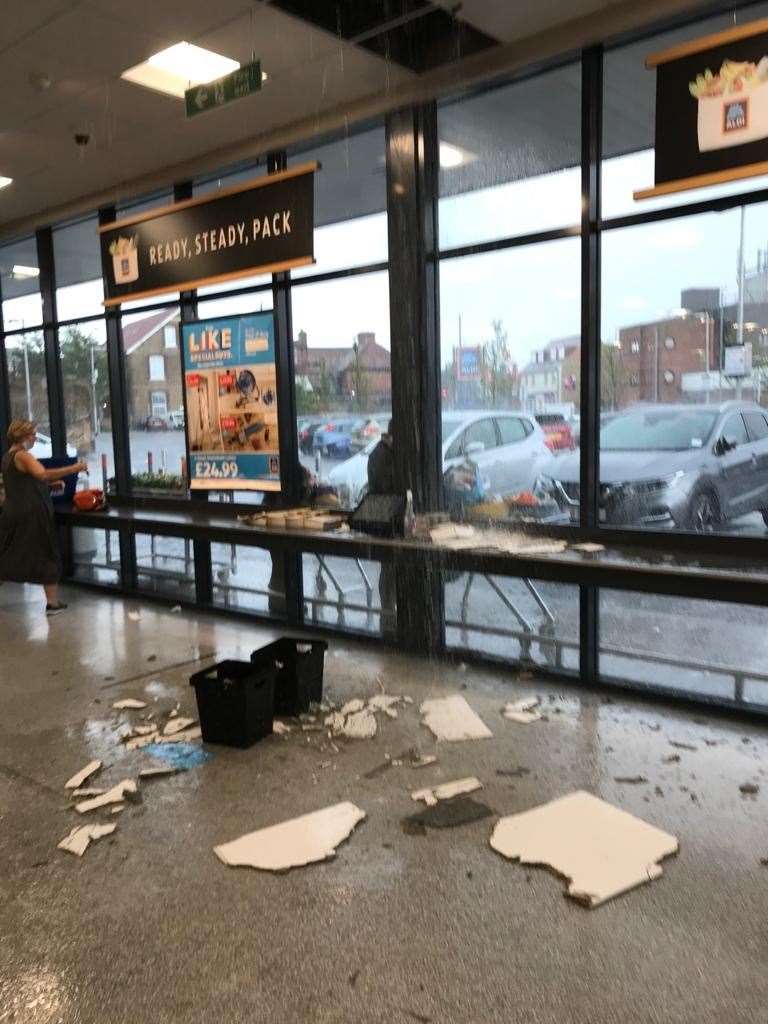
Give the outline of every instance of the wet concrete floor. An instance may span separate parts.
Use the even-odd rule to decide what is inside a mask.
[[[143,800],[117,816],[117,833],[92,846],[81,861],[55,847],[77,821],[62,785],[92,757],[105,760],[104,783],[134,776],[147,757],[126,751],[116,740],[116,727],[137,713],[113,712],[114,700],[138,696],[159,712],[181,701],[181,714],[196,712],[188,675],[215,658],[242,657],[277,634],[263,628],[72,589],[70,612],[47,622],[35,591],[5,584],[0,592],[0,1021],[21,1024],[166,1024],[184,1022],[358,1024],[362,1022],[591,1022],[752,1022],[768,1020],[768,881],[767,776],[767,729],[715,715],[516,678],[510,674],[430,664],[341,639],[332,643],[326,665],[326,693],[335,700],[374,694],[380,677],[388,693],[408,693],[416,703],[393,720],[380,716],[377,738],[330,746],[323,732],[274,736],[247,751],[211,747],[211,760],[182,774],[143,785]],[[400,821],[417,810],[409,790],[477,774],[485,788],[474,796],[502,816],[583,787],[679,837],[680,854],[664,862],[663,878],[591,912],[563,897],[564,883],[548,871],[505,862],[487,844],[496,818],[406,835]],[[344,800],[352,800],[368,814],[334,860],[281,875],[227,868],[213,855],[213,846],[249,831]],[[492,740],[438,745],[418,722],[421,699],[462,691],[495,734]],[[525,727],[501,719],[501,703],[534,694],[541,696],[548,719]],[[440,758],[433,768],[370,771],[413,745]],[[755,798],[739,793],[745,781],[762,787]],[[616,783],[641,774],[648,783]]]

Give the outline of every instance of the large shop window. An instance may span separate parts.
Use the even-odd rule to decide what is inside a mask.
[[[34,420],[38,425],[38,442],[33,452],[37,457],[48,457],[52,456],[49,422],[48,396],[42,331],[36,331],[19,334],[6,335],[5,344],[9,378],[11,418]]]
[[[4,330],[8,332],[20,332],[42,324],[43,320],[36,241],[33,236],[0,247],[0,294],[2,298],[2,316]]]
[[[766,177],[750,178],[721,185],[638,201],[633,200],[633,191],[651,187],[654,183],[654,147],[656,104],[656,74],[644,66],[647,55],[739,25],[768,17],[768,4],[763,3],[728,13],[606,52],[604,62],[603,123],[602,215],[605,219],[700,201],[723,195],[752,191],[766,186]]]
[[[98,232],[98,220],[94,217],[53,230],[54,264],[55,268],[57,317],[59,322],[79,319],[103,313],[102,301],[104,296]]]
[[[440,249],[579,224],[580,216],[580,64],[572,64],[533,78],[440,107],[438,117],[440,176]]]
[[[58,334],[64,392],[64,401],[68,451],[87,461],[91,486],[111,489],[114,472],[114,460],[112,430],[112,418],[106,348],[105,324],[103,319],[61,327]]]
[[[768,441],[763,423],[768,402],[768,205],[759,205],[610,231],[603,235],[601,429],[600,456],[600,518],[605,525],[631,528],[764,534],[768,517]],[[578,475],[561,473],[562,490],[571,501],[578,497]]]
[[[292,271],[292,277],[296,279],[306,276],[386,261],[388,256],[386,205],[385,144],[383,125],[290,155],[290,166],[316,160],[322,165],[315,177],[315,264]]]
[[[300,460],[309,477],[316,477],[322,491],[334,494],[343,508],[354,508],[368,488],[367,465],[369,453],[387,429],[391,415],[391,375],[388,276],[385,272],[312,284],[295,285],[292,289],[296,390]]]
[[[768,623],[768,609],[721,602],[604,590],[600,597],[600,675],[605,679],[657,689],[673,690],[693,696],[764,705],[768,704],[768,686],[763,641]]]
[[[440,261],[443,473],[446,506],[470,519],[491,515],[507,519],[532,515],[560,523],[578,521],[578,500],[574,511],[554,494],[554,480],[573,473],[578,482],[579,403],[581,343],[580,334],[580,244],[576,237]],[[515,500],[528,503],[524,511],[515,508]]]
[[[178,307],[169,307],[150,312],[128,314],[122,318],[122,339],[128,400],[129,435],[133,489],[135,493],[146,492],[184,498],[187,494],[181,353],[179,348],[166,348],[166,328],[179,329],[180,317]]]

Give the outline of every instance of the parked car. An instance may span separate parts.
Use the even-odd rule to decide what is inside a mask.
[[[544,433],[532,416],[520,413],[483,411],[445,414],[442,419],[443,450],[443,472],[460,465],[468,459],[477,465],[484,490],[489,495],[506,495],[533,488],[540,475],[550,473],[556,461],[546,444]],[[373,441],[364,449],[330,472],[328,480],[335,490],[343,507],[355,507],[367,491],[367,459],[378,442]]]
[[[716,405],[660,405],[638,406],[616,414],[601,424],[599,513],[601,521],[615,525],[663,527],[708,532],[729,520],[758,510],[768,526],[768,413],[756,404],[732,401]],[[562,506],[577,518],[579,505],[579,456],[569,455],[556,460],[556,478],[543,482]]]
[[[327,422],[314,433],[312,440],[312,448],[315,452],[320,451],[323,455],[333,458],[349,458],[352,453],[352,432],[357,426],[359,421],[346,419]]]
[[[576,445],[571,424],[562,413],[537,413],[534,418],[544,432],[547,446],[553,451],[573,451]]]
[[[169,430],[169,422],[167,418],[158,416],[148,416],[144,422],[144,429],[150,431],[154,431]]]
[[[362,421],[352,432],[352,445],[353,451],[358,451],[364,448],[372,441],[378,441],[387,428],[389,417],[370,417]]]
[[[181,409],[175,410],[168,413],[168,424],[171,429],[181,430],[184,429],[185,423],[185,417],[183,408]]]

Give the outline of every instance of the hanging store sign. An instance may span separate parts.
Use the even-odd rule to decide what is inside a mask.
[[[203,197],[185,201],[99,227],[105,293],[104,306],[118,305],[124,301],[223,282],[259,273],[273,273],[313,263],[314,173],[319,164],[309,163]]]
[[[277,391],[273,314],[263,313],[234,317],[221,317],[182,325],[182,352],[184,379],[185,421],[190,487],[194,490],[235,490],[280,491],[280,464]]]
[[[645,65],[656,70],[655,187],[634,192],[635,200],[718,184],[726,181],[768,174],[768,18],[693,41],[648,57]]]
[[[220,107],[261,90],[262,84],[261,64],[258,60],[239,68],[222,78],[201,85],[195,86],[185,91],[186,116],[189,118],[206,111]]]

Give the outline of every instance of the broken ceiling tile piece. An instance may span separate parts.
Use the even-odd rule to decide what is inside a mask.
[[[447,697],[427,700],[421,704],[420,711],[423,716],[422,723],[428,727],[438,740],[451,741],[460,741],[476,739],[492,738],[492,733],[460,694]]]
[[[657,862],[678,851],[679,845],[676,838],[584,791],[578,791],[528,811],[503,818],[498,822],[490,839],[490,846],[503,856],[527,864],[546,865],[569,880],[567,895],[589,907],[595,907],[612,898],[660,876],[663,870]]]
[[[385,693],[381,693],[369,698],[367,706],[369,710],[376,711],[382,711],[392,716],[397,717],[395,707],[406,703],[405,699],[401,696],[391,695]]]
[[[349,701],[342,706],[340,710],[340,714],[345,717],[350,714],[361,711],[365,706],[365,702],[361,699],[357,698]]]
[[[81,858],[91,842],[113,833],[117,828],[116,824],[107,824],[105,825],[94,825],[76,826],[71,831],[57,846],[57,848],[71,853]]]
[[[138,774],[140,779],[149,779],[177,774],[178,770],[175,766],[158,766],[141,769]]]
[[[375,715],[367,709],[352,713],[346,717],[341,733],[351,739],[371,739],[376,735],[377,729],[377,725]]]
[[[115,805],[111,808],[111,814],[116,815],[122,813],[125,808],[124,802],[119,804]]]
[[[605,546],[598,543],[586,542],[570,546],[572,550],[588,554],[594,554],[605,551]]]
[[[359,822],[366,817],[365,812],[350,802],[343,802],[248,834],[233,841],[213,848],[216,855],[225,865],[250,867],[270,871],[283,871],[334,857],[338,845],[348,838]]]
[[[340,734],[343,729],[345,720],[345,715],[338,711],[332,712],[324,719],[324,724],[332,733],[336,735]]]
[[[75,805],[75,809],[80,813],[86,813],[106,805],[123,802],[127,794],[133,794],[137,793],[137,787],[136,782],[130,779],[125,779],[120,782],[100,796],[82,802]]]
[[[194,725],[196,720],[192,718],[178,717],[173,717],[166,725],[163,731],[163,736],[169,736],[182,731]]]
[[[135,736],[125,741],[125,746],[127,750],[134,750],[143,748],[158,741],[160,733],[154,727],[150,732],[144,735]]]
[[[73,775],[65,784],[65,788],[70,789],[76,789],[83,785],[82,783],[101,768],[103,763],[99,760],[93,760],[80,770]]]
[[[117,710],[130,709],[142,709],[147,707],[146,702],[133,698],[127,698],[113,703],[112,708]]]
[[[87,787],[85,788],[79,788],[71,792],[70,796],[73,798],[88,798],[102,795],[105,791],[104,789]]]
[[[160,744],[165,744],[181,742],[188,743],[194,740],[200,739],[202,736],[201,728],[198,726],[169,735],[160,736],[155,739],[155,743]]]
[[[541,712],[533,709],[538,708],[539,702],[538,698],[528,698],[505,704],[501,712],[505,719],[521,724],[530,724],[542,718]]]
[[[138,737],[153,736],[157,731],[157,727],[151,724],[145,725],[138,725],[128,730],[125,734],[120,736],[121,741],[126,744]]]
[[[273,733],[277,735],[283,735],[288,734],[293,731],[290,726],[283,722],[278,720],[273,720]]]
[[[482,783],[475,777],[468,777],[411,792],[411,798],[415,801],[422,801],[429,806],[433,806],[442,800],[447,800],[459,795],[473,792],[482,788]]]

